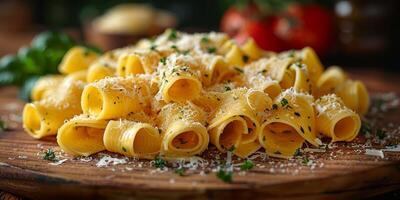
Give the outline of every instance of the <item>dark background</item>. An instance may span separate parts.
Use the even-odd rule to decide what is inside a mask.
[[[203,0],[199,1],[189,0],[159,0],[139,1],[117,0],[41,0],[0,0],[0,19],[1,31],[0,55],[13,53],[22,45],[28,41],[38,32],[42,30],[65,30],[83,40],[82,28],[85,21],[103,13],[109,8],[120,3],[131,2],[142,2],[170,11],[178,17],[178,29],[190,32],[197,31],[218,31],[221,17],[226,9],[232,4],[233,0]],[[399,71],[400,29],[399,1],[393,0],[350,0],[346,1],[326,0],[327,1],[316,1],[329,9],[335,17],[338,38],[330,53],[321,58],[326,65],[337,64],[347,68],[351,67],[384,69],[386,71]],[[346,20],[345,25],[343,25],[343,19],[339,18],[334,9],[342,2],[352,3],[353,18]],[[342,26],[351,26],[351,36],[355,41],[344,44],[342,40],[348,40],[349,31]],[[23,28],[10,28],[10,24],[17,24],[24,23]]]

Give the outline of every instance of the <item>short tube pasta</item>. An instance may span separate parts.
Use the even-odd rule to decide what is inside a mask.
[[[315,103],[317,111],[317,115],[316,119],[317,125],[317,129],[319,132],[332,139],[331,142],[342,141],[350,141],[354,139],[357,135],[360,129],[361,125],[361,121],[359,116],[351,110],[345,106],[339,97],[338,98],[335,94],[331,94],[320,97]]]
[[[69,74],[74,72],[88,69],[89,65],[93,62],[98,58],[98,55],[94,52],[84,47],[77,46],[72,48],[71,48],[65,55],[62,61],[59,66],[59,71],[64,74]]]
[[[113,152],[119,153],[124,155],[139,158],[148,159],[152,159],[160,152],[161,144],[161,134],[157,128],[148,123],[137,122],[133,121],[123,120],[111,120],[106,127],[103,140],[106,150]]]
[[[57,138],[57,142],[62,149],[66,152],[72,155],[77,156],[88,156],[95,153],[99,152],[105,149],[103,142],[103,138],[104,130],[107,124],[107,120],[98,120],[86,115],[80,115],[73,118],[61,126],[58,131]]]
[[[60,75],[49,75],[41,77],[39,80],[38,80],[33,88],[32,87],[31,97],[33,101],[38,101],[49,96],[50,95],[55,92],[55,88],[56,88],[61,84],[64,79],[64,76]]]
[[[83,113],[92,115],[99,119],[113,119],[122,117],[134,112],[140,111],[148,108],[149,104],[149,96],[151,93],[148,81],[139,77],[128,77],[124,78],[118,77],[114,77],[101,80],[87,85],[83,91],[81,101]]]
[[[259,142],[265,149],[267,154],[274,157],[278,157],[287,158],[293,156],[297,149],[300,149],[305,140],[315,146],[319,146],[316,140],[316,134],[314,108],[310,105],[313,101],[313,96],[297,92],[293,88],[285,91],[276,99],[270,112],[270,115],[264,121],[261,127],[261,134],[259,134]]]
[[[58,129],[64,122],[66,120],[78,114],[83,113],[79,103],[84,84],[83,82],[74,80],[67,77],[60,86],[56,88],[53,93],[39,101],[34,101],[33,103],[29,103],[24,106],[23,114],[23,127],[32,137],[37,138],[41,138],[45,136],[51,135],[55,135]]]
[[[205,123],[205,113],[198,107],[192,104],[184,106],[175,103],[164,106],[158,117],[159,123],[162,130],[162,135],[161,154],[172,157],[187,156],[191,156],[202,153],[207,148],[209,141],[209,136],[206,128],[203,124]]]

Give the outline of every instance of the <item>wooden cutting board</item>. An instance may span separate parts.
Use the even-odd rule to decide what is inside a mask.
[[[385,152],[385,158],[367,155],[361,146],[366,139],[362,136],[352,143],[338,143],[334,148],[322,153],[313,152],[292,160],[270,159],[265,160],[258,158],[254,160],[255,166],[251,171],[245,172],[235,171],[232,183],[225,183],[218,179],[213,171],[199,169],[186,171],[186,176],[178,176],[171,168],[167,171],[157,170],[146,161],[128,160],[126,164],[112,165],[105,167],[97,167],[96,164],[103,155],[96,155],[89,159],[74,159],[63,153],[59,155],[59,160],[68,159],[60,165],[54,165],[42,158],[41,152],[49,148],[54,149],[57,153],[61,152],[56,143],[54,137],[37,140],[33,139],[22,130],[20,120],[23,103],[17,99],[17,93],[15,88],[0,88],[0,117],[7,121],[10,129],[0,134],[0,190],[11,192],[26,197],[37,199],[48,199],[60,196],[66,199],[75,197],[84,198],[109,199],[134,198],[205,199],[223,198],[242,199],[349,199],[369,197],[375,195],[400,189],[400,152]],[[353,73],[353,77],[365,81],[371,93],[394,91],[399,95],[400,89],[395,80],[395,76],[387,76],[373,71]],[[391,137],[399,137],[400,109],[386,112],[383,117],[377,116],[378,123],[398,130]],[[216,158],[211,149],[206,156]],[[234,158],[234,163],[242,162]],[[111,157],[119,157],[113,153]]]

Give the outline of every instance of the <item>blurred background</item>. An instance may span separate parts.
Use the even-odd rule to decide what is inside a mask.
[[[390,73],[399,71],[400,29],[399,0],[245,0],[203,0],[199,1],[183,0],[152,0],[146,1],[108,0],[0,0],[0,80],[0,85],[13,84],[23,87],[29,79],[33,80],[43,74],[56,73],[56,67],[66,50],[76,44],[83,44],[99,52],[131,44],[143,37],[151,37],[171,27],[184,31],[191,32],[224,31],[241,43],[249,37],[253,37],[260,47],[266,50],[279,51],[310,46],[314,48],[326,66],[333,64],[342,66],[346,69],[381,71]]]

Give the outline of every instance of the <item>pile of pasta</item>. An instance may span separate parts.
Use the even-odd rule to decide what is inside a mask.
[[[36,139],[55,134],[59,145],[66,153],[77,156],[86,156],[105,150],[143,159],[152,159],[156,156],[175,157],[188,157],[200,154],[213,144],[220,152],[232,151],[237,156],[245,158],[262,148],[271,157],[290,158],[305,145],[321,146],[321,137],[330,138],[332,142],[353,140],[358,134],[361,124],[360,117],[368,111],[369,103],[368,93],[363,83],[356,80],[351,80],[343,70],[334,66],[325,70],[314,51],[309,48],[278,53],[262,51],[250,38],[245,44],[239,45],[223,33],[207,33],[189,34],[168,29],[165,33],[153,39],[145,39],[132,46],[114,50],[100,55],[78,46],[69,50],[59,67],[60,75],[51,75],[43,77],[37,82],[32,92],[33,102],[25,105],[23,113],[23,124],[26,131]]]

